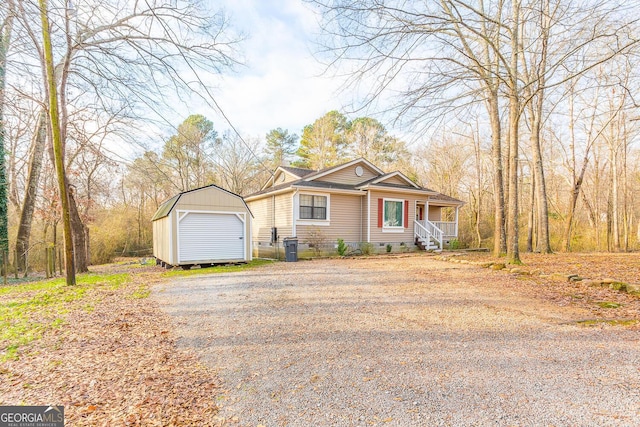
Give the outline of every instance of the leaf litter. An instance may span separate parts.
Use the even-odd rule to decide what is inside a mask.
[[[193,353],[176,347],[176,340],[170,318],[160,310],[152,299],[147,298],[149,282],[158,280],[159,274],[145,269],[132,276],[133,280],[123,284],[115,289],[99,285],[91,288],[82,300],[69,302],[62,324],[43,333],[41,338],[19,348],[17,359],[0,362],[0,405],[65,405],[65,426],[172,426],[183,425],[216,426],[215,416],[218,410],[215,400],[219,382],[213,371],[201,364]]]

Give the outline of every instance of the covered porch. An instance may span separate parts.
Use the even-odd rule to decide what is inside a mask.
[[[414,233],[417,244],[427,250],[442,250],[444,244],[458,237],[458,229],[459,209],[462,205],[460,201],[453,199],[451,201],[443,200],[433,200],[429,199],[424,201],[416,201],[414,227]]]

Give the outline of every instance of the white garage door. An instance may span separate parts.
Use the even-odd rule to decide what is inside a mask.
[[[244,225],[241,219],[235,214],[207,213],[198,213],[190,212],[179,215],[178,233],[179,237],[179,262],[182,263],[215,260],[231,260],[244,259]]]

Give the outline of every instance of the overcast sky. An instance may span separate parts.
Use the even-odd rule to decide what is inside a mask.
[[[323,67],[313,56],[315,48],[313,41],[319,31],[315,15],[308,5],[299,0],[223,0],[224,8],[231,17],[232,25],[246,34],[249,38],[241,44],[246,66],[238,68],[236,73],[223,75],[219,87],[214,93],[216,100],[234,125],[243,135],[262,138],[271,129],[281,127],[299,135],[303,127],[332,109],[338,109],[352,101],[348,93],[337,94],[340,82],[322,75]],[[217,130],[227,128],[222,119],[203,107],[201,113],[213,120]]]

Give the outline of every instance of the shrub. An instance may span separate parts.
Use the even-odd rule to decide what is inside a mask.
[[[374,250],[375,249],[373,244],[366,242],[364,242],[360,244],[360,249],[363,255],[369,255],[373,254]]]
[[[313,249],[315,256],[319,257],[322,253],[323,246],[326,246],[327,239],[323,231],[317,226],[312,226],[307,236],[306,240],[309,245],[309,247]]]
[[[386,251],[387,253],[391,253],[392,249],[392,245],[391,244],[387,244],[386,247]]]
[[[343,239],[339,238],[338,240],[337,238],[337,251],[340,256],[344,256],[346,254],[348,247],[345,243]]]

